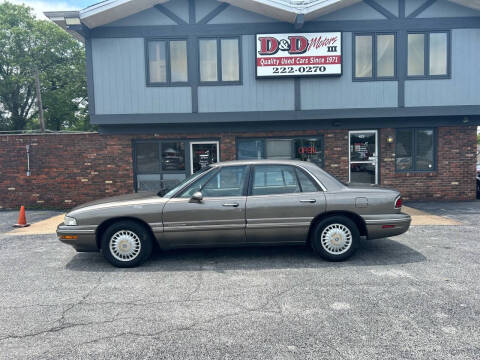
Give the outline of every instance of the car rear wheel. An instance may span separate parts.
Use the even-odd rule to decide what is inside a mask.
[[[109,226],[102,236],[101,251],[106,260],[116,267],[128,268],[138,266],[150,257],[152,250],[152,240],[150,234],[144,226],[133,221],[120,221]]]
[[[330,261],[340,261],[345,260],[352,256],[358,247],[360,239],[359,231],[355,223],[347,217],[341,216],[332,216],[322,220],[318,223],[316,225],[312,234],[311,245],[314,251],[323,258]]]

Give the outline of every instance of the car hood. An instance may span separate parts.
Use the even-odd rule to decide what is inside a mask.
[[[115,203],[133,202],[137,201],[140,203],[147,199],[157,199],[160,197],[156,193],[146,192],[142,192],[140,193],[134,193],[130,194],[111,197],[99,199],[94,201],[88,202],[78,206],[70,211],[73,212],[87,208],[100,206],[103,205],[111,205]]]

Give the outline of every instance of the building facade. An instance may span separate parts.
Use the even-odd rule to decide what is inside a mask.
[[[327,1],[217,0],[142,0],[128,1],[108,0],[78,12],[56,12],[45,14],[86,44],[90,118],[106,139],[116,138],[130,158],[124,163],[131,167],[131,191],[156,190],[170,187],[209,163],[224,160],[261,158],[280,159],[298,159],[314,162],[342,180],[398,188],[408,199],[475,199],[476,126],[480,124],[480,2],[476,0],[333,0]]]

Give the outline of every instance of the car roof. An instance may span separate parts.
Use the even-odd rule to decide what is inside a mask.
[[[305,161],[295,160],[257,160],[254,159],[250,160],[240,160],[228,161],[216,163],[211,164],[211,166],[216,167],[226,166],[239,165],[267,165],[271,164],[282,165],[293,165],[300,166],[305,165]]]

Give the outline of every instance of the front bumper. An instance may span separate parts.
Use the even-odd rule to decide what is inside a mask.
[[[81,252],[95,252],[99,250],[97,245],[96,238],[96,226],[65,226],[62,222],[57,228],[57,235],[60,241],[64,243],[72,246],[76,251]]]
[[[374,215],[363,216],[365,221],[367,229],[367,239],[375,239],[389,237],[399,235],[405,232],[409,229],[411,223],[411,219],[410,215],[403,213],[396,214]]]

